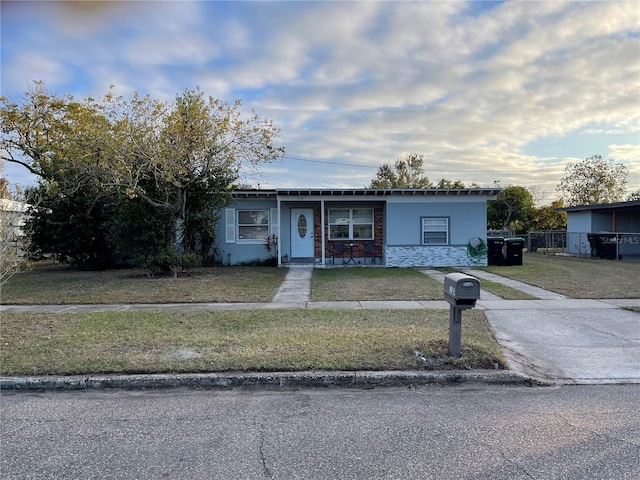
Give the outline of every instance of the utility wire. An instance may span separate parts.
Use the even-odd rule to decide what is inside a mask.
[[[283,159],[312,163],[325,164],[361,168],[378,169],[382,165],[367,165],[344,162],[340,162],[323,160],[317,160],[288,156],[284,156]],[[426,168],[425,170],[432,172],[447,172],[470,173],[534,173],[534,171],[512,170],[484,170],[452,169],[444,169]],[[544,167],[544,171],[555,170],[560,170],[564,167]]]

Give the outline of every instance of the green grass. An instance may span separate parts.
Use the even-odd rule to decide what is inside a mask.
[[[574,298],[600,299],[615,298],[640,298],[640,263],[610,260],[535,254],[523,254],[523,266],[493,266],[483,268],[484,270],[521,281]]]
[[[498,282],[496,282],[485,280],[480,281],[481,288],[494,294],[499,296],[504,299],[509,300],[527,300],[538,299],[535,296],[502,284]]]
[[[333,269],[317,269],[313,271],[312,290],[312,301],[355,301],[378,300],[443,300],[443,287],[441,283],[413,269],[381,268],[337,268]]]
[[[295,371],[311,369],[344,370],[424,369],[413,354],[417,349],[432,361],[431,368],[493,368],[495,363],[504,366],[505,360],[481,311],[468,311],[463,314],[463,346],[461,358],[447,357],[448,329],[448,310],[381,311],[377,310],[338,311],[332,310],[247,310],[228,312],[113,312],[82,314],[3,314],[1,338],[0,373],[10,375],[169,372],[254,371]],[[198,358],[179,358],[185,352],[198,354]]]
[[[194,269],[191,273],[177,278],[165,276],[149,278],[140,269],[127,269],[92,272],[76,270],[63,265],[56,265],[37,268],[14,275],[2,288],[0,301],[5,304],[99,304],[122,303],[206,303],[229,302],[269,302],[275,294],[288,270],[269,267],[226,267]]]

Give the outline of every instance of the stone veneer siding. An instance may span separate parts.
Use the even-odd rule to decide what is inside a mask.
[[[479,266],[486,266],[487,262],[486,258],[476,264],[467,256],[467,246],[400,246],[396,247],[384,246],[385,260],[386,267],[406,267],[427,266],[432,267]]]

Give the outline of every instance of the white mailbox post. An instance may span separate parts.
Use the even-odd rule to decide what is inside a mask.
[[[462,310],[474,308],[476,304],[476,300],[480,298],[480,284],[477,279],[468,275],[461,273],[452,273],[446,275],[444,281],[444,295],[445,299],[450,305],[449,342],[449,355],[457,357],[461,356],[462,315],[461,317]]]

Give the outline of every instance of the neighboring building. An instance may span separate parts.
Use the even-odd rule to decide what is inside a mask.
[[[571,254],[593,256],[613,259],[627,256],[632,257],[640,256],[640,200],[635,201],[566,207],[557,210],[567,212],[567,252]]]
[[[0,198],[0,225],[2,225],[2,230],[9,232],[11,236],[23,236],[22,227],[24,226],[26,218],[26,213],[29,207],[29,205],[25,203],[5,198]]]
[[[278,265],[303,263],[321,266],[347,264],[365,265],[378,264],[389,267],[486,265],[486,258],[473,257],[468,254],[470,242],[476,248],[479,239],[486,243],[486,200],[494,200],[501,188],[465,188],[461,189],[295,189],[247,190],[234,192],[232,202],[221,217],[217,234],[219,250],[224,264],[239,264],[268,256],[265,245],[269,236],[276,235]]]
[[[0,198],[0,281],[4,282],[23,262],[25,254],[25,240],[22,228],[24,226],[29,205],[24,203],[4,198]]]

